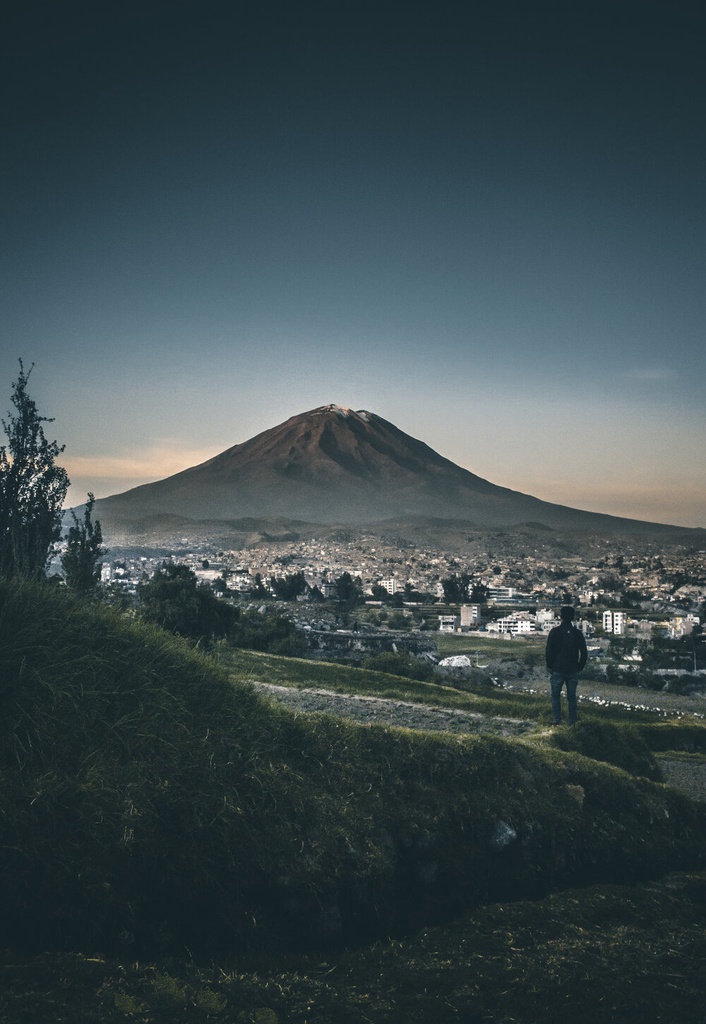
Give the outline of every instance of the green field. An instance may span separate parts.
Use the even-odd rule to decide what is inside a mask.
[[[489,660],[511,659],[524,662],[529,660],[543,665],[544,652],[546,641],[545,637],[514,638],[488,635],[440,633],[433,636],[440,654],[444,657],[465,654],[472,656],[478,655],[480,663]]]

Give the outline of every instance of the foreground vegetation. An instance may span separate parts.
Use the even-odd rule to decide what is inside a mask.
[[[0,583],[0,815],[3,833],[0,855],[1,946],[6,948],[4,1019],[277,1021],[548,1020],[547,998],[579,1020],[590,979],[616,1019],[630,1020],[622,1005],[642,1006],[641,1020],[676,1018],[704,978],[686,966],[695,955],[705,883],[698,874],[681,881],[676,890],[621,887],[703,867],[706,808],[658,782],[657,750],[702,749],[703,725],[627,719],[612,709],[596,709],[570,734],[540,730],[526,742],[355,726],[327,716],[295,716],[256,697],[246,678],[311,685],[333,677],[340,686],[455,701],[493,713],[545,714],[531,698],[488,691],[469,693],[386,675],[240,652],[217,664],[161,630],[73,600],[49,587]],[[686,979],[671,982],[677,957]],[[78,993],[66,1017],[69,986]]]
[[[428,928],[407,939],[381,941],[367,948],[320,957],[290,957],[275,964],[234,961],[224,957],[215,965],[168,961],[146,964],[78,954],[48,955],[25,962],[12,960],[4,970],[2,1014],[7,1024],[41,1020],[43,1024],[139,1021],[143,1024],[205,1024],[210,1021],[262,1024],[453,1024],[476,1022],[539,1024],[618,1022],[622,1024],[694,1024],[706,990],[706,961],[703,936],[706,923],[706,874],[680,875],[640,888],[602,885],[557,893],[539,902],[521,901],[489,905],[442,928]]]

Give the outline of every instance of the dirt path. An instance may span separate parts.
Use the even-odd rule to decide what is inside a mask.
[[[371,696],[340,694],[329,690],[312,688],[299,689],[255,681],[250,681],[256,689],[292,709],[304,713],[326,713],[357,722],[382,724],[431,731],[443,731],[465,734],[488,734],[506,736],[517,736],[545,728],[533,721],[514,718],[493,716]],[[683,791],[696,800],[706,801],[706,763],[661,757],[660,762],[666,782]]]
[[[357,695],[341,694],[323,689],[310,688],[300,689],[252,681],[256,689],[266,693],[291,708],[305,713],[323,712],[358,722],[383,724],[430,731],[445,731],[459,733],[479,733],[510,736],[538,730],[537,723],[515,718],[488,716],[482,714],[425,705],[393,699]]]

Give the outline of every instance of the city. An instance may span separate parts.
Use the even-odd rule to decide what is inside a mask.
[[[365,653],[393,648],[442,661],[449,648],[448,635],[475,637],[480,643],[495,636],[531,641],[546,636],[557,620],[560,605],[570,603],[576,606],[578,623],[588,638],[592,668],[611,680],[655,687],[660,680],[674,689],[674,677],[682,678],[685,693],[706,690],[706,645],[701,640],[706,598],[706,551],[679,545],[664,550],[653,543],[596,542],[590,556],[529,549],[517,535],[506,534],[482,546],[476,538],[467,553],[385,542],[378,534],[350,533],[342,536],[279,541],[228,551],[204,542],[197,547],[165,548],[142,555],[130,549],[105,554],[100,578],[104,595],[129,603],[165,563],[187,565],[200,583],[230,605],[285,615],[307,636],[310,657],[359,661]],[[689,658],[677,645],[670,656],[654,657],[655,646],[691,637]],[[355,601],[338,593],[336,582],[349,576],[356,586]],[[354,630],[358,634],[352,655],[340,638]],[[287,580],[298,583],[288,601],[282,598]]]

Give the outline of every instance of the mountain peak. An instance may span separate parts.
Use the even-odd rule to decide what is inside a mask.
[[[331,404],[319,407],[304,415],[312,415],[333,413],[343,418],[356,417],[364,422],[368,422],[372,414],[364,410],[355,411],[348,407],[344,407],[334,404]]]
[[[274,517],[324,524],[365,524],[387,519],[427,518],[465,521],[469,527],[508,527],[534,522],[550,528],[613,531],[635,522],[564,507],[490,483],[455,464],[383,418],[367,411],[330,404],[296,415],[207,461],[173,476],[99,501],[97,510],[102,521],[121,521],[125,525],[146,516],[228,521],[249,517],[261,518]]]

